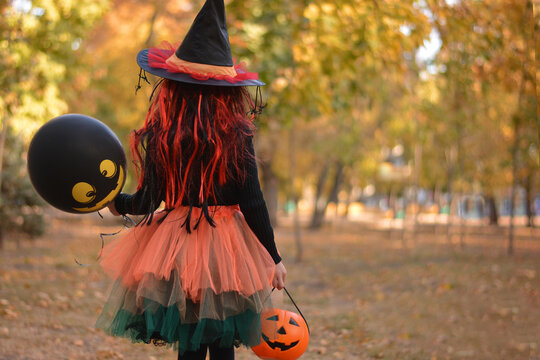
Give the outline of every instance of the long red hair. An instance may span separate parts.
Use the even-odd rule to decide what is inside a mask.
[[[151,201],[150,207],[157,207],[163,199],[167,210],[185,204],[186,194],[198,191],[198,204],[188,204],[192,206],[200,206],[211,198],[215,199],[214,189],[216,180],[221,186],[231,179],[242,181],[245,176],[244,164],[249,155],[247,137],[253,136],[254,130],[252,110],[255,106],[249,92],[243,87],[209,86],[183,83],[164,79],[157,85],[151,98],[151,104],[143,127],[132,134],[131,141],[131,149],[138,168],[139,190],[143,191]]]

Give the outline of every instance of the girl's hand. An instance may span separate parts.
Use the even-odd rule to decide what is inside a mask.
[[[285,280],[287,272],[285,267],[282,262],[281,262],[276,265],[273,281],[272,282],[272,286],[280,290],[285,286]]]
[[[122,214],[118,213],[118,212],[115,207],[114,201],[111,201],[111,202],[107,204],[107,206],[110,212],[115,216],[119,216]]]

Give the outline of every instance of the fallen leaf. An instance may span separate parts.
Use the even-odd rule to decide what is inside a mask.
[[[455,351],[455,356],[460,357],[473,357],[475,353],[473,350],[461,350],[456,352]]]
[[[518,274],[523,276],[529,279],[529,280],[533,280],[537,275],[536,271],[532,269],[519,269],[517,272]]]
[[[19,315],[20,314],[11,309],[3,309],[1,310],[0,311],[0,315],[1,315],[9,319],[16,319]]]
[[[522,352],[528,352],[533,349],[534,349],[535,345],[534,343],[517,343],[513,344],[513,346],[517,351]]]
[[[96,360],[107,360],[120,359],[124,359],[124,356],[121,354],[112,350],[106,349],[102,349],[104,350],[98,350],[97,354],[96,355]]]
[[[65,303],[69,302],[69,298],[67,296],[59,295],[61,294],[56,294],[55,296],[55,300],[61,302],[67,302]]]
[[[0,336],[3,337],[8,337],[10,332],[9,329],[10,328],[4,327],[0,327]]]
[[[49,295],[50,294],[48,294],[44,292],[38,292],[37,295],[40,299],[47,301],[51,301],[51,299]]]

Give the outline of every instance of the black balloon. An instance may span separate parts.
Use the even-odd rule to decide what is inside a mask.
[[[121,143],[113,131],[100,121],[88,116],[77,114],[66,114],[50,120],[40,128],[31,141],[28,153],[28,171],[31,182],[38,193],[48,203],[61,210],[73,213],[87,213],[100,210],[116,197],[124,185],[126,174],[126,157]]]

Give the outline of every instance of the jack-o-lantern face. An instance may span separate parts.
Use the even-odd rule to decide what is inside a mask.
[[[309,342],[309,334],[307,326],[303,318],[296,313],[280,309],[271,309],[261,313],[262,331],[262,340],[260,344],[252,348],[256,355],[263,359],[271,359],[294,360],[299,358],[305,351]]]
[[[68,114],[53,119],[41,127],[32,140],[28,153],[28,170],[30,178],[37,192],[50,204],[61,210],[74,213],[87,213],[99,210],[104,207],[115,198],[122,189],[126,176],[125,170],[126,160],[122,145],[114,133],[104,124],[98,120],[84,115],[76,114]]]

